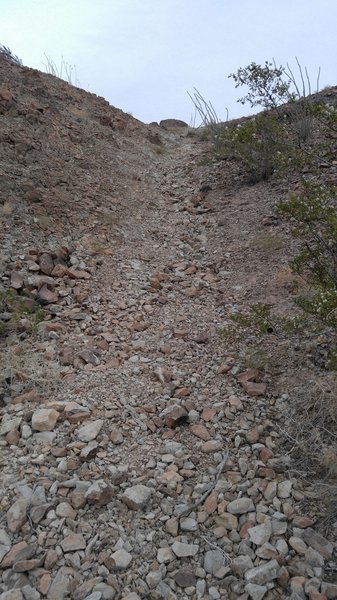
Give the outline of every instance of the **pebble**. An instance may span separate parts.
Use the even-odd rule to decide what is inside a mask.
[[[79,428],[78,433],[78,439],[84,442],[90,442],[96,439],[102,428],[104,423],[102,419],[96,421],[92,421],[86,424]]]
[[[172,549],[174,553],[178,558],[187,557],[192,557],[196,555],[199,549],[199,546],[195,544],[189,544],[177,541],[175,541],[172,545]]]
[[[128,552],[122,548],[112,554],[111,557],[117,569],[124,569],[128,568],[131,563],[133,559],[132,555]]]
[[[130,509],[135,510],[139,510],[143,508],[148,505],[149,500],[152,494],[152,489],[149,488],[141,484],[139,484],[125,490],[122,496],[123,501]]]

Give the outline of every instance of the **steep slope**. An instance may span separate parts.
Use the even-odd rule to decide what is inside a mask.
[[[307,355],[271,333],[266,347],[275,364],[264,369],[245,370],[243,346],[259,350],[260,340],[253,337],[236,345],[220,335],[232,314],[254,302],[268,301],[283,315],[291,306],[287,261],[292,247],[286,227],[271,217],[272,202],[286,192],[284,185],[262,183],[253,187],[244,186],[236,168],[229,164],[201,164],[208,145],[190,128],[146,126],[100,99],[50,76],[1,61],[1,241],[4,332],[1,341],[3,370],[0,425],[1,463],[0,598],[88,599],[231,598],[335,598],[337,589],[334,579],[333,544],[314,529],[320,510],[309,503],[314,491],[299,473],[291,470],[291,453],[284,444],[285,415],[295,376],[320,376]],[[271,251],[268,235],[280,241]]]

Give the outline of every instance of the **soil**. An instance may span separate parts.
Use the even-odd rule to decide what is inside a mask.
[[[305,558],[291,546],[283,555],[276,541],[300,536],[295,517],[306,516],[309,524],[335,544],[336,440],[328,433],[309,438],[312,454],[306,461],[299,449],[299,418],[307,428],[318,418],[317,397],[334,398],[335,376],[323,369],[319,357],[324,355],[326,338],[310,333],[286,334],[278,322],[297,314],[293,301],[296,278],[288,266],[297,246],[288,225],[275,216],[274,206],[299,185],[300,175],[248,185],[240,167],[232,161],[213,162],[209,143],[199,132],[176,121],[145,125],[99,98],[50,75],[9,63],[0,56],[0,191],[1,195],[0,270],[6,330],[0,341],[3,366],[1,402],[1,449],[0,504],[11,538],[10,548],[24,539],[39,559],[46,552],[50,560],[12,572],[12,565],[1,568],[0,595],[16,588],[26,598],[213,598],[264,598],[309,597],[304,585],[318,579],[317,598],[337,598],[333,554],[324,555],[325,565],[308,558],[308,540]],[[249,551],[242,549],[244,516],[231,538],[226,529],[219,535],[228,503],[247,495],[254,500],[253,525],[263,522],[261,514],[283,513],[289,529],[272,540],[274,551],[260,557],[250,539],[251,569],[277,558],[279,575],[253,579],[224,562],[220,576],[204,565],[204,553],[215,548],[229,555],[231,562]],[[177,513],[163,510],[164,503],[193,502],[204,485],[213,481],[226,451],[228,458],[220,472],[231,485],[209,493],[216,506],[193,510],[199,531],[170,534],[165,523]],[[9,526],[8,512],[19,495],[19,485],[46,490],[48,506],[40,521],[24,520],[22,526]],[[113,482],[116,501],[76,505],[72,480]],[[130,511],[121,497],[128,486],[143,484],[151,490],[154,500],[147,514]],[[248,315],[255,304],[269,305],[274,316],[266,333],[240,324],[240,315]],[[102,420],[103,425],[91,443],[99,442],[89,460],[80,456],[87,444],[77,436],[80,426]],[[34,430],[32,418],[39,408],[58,411],[57,424]],[[196,558],[177,559],[170,549],[172,541],[199,544]],[[111,554],[123,548],[134,557],[130,567],[113,568]],[[266,483],[291,482],[291,495],[268,497]],[[62,531],[84,535],[85,543],[66,552]],[[272,470],[262,451],[280,460],[284,467]],[[62,516],[61,500],[77,511],[77,516]],[[31,299],[30,312],[18,312],[19,300]],[[62,271],[43,270],[43,258]],[[170,550],[172,556],[161,563],[159,550]],[[322,505],[322,485],[328,490],[326,507]],[[240,373],[259,388],[244,386]],[[326,175],[331,182],[336,177],[336,165]],[[16,417],[21,419],[8,430],[5,423]],[[260,468],[269,468],[267,479],[261,479]],[[212,452],[204,448],[209,441],[217,442]],[[174,440],[184,448],[174,456]],[[56,553],[53,565],[47,540]],[[148,574],[158,573],[157,587]],[[183,413],[166,417],[179,406]],[[96,546],[86,551],[97,532]],[[40,596],[27,595],[28,585]],[[11,288],[14,299],[5,298]],[[62,590],[54,592],[60,579]]]

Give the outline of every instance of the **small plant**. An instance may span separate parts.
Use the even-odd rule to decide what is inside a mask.
[[[0,45],[0,56],[2,56],[6,60],[12,64],[14,64],[18,66],[23,66],[22,60],[12,53],[12,51],[7,47],[1,44]]]
[[[46,73],[50,74],[63,80],[76,87],[80,87],[80,83],[77,77],[77,73],[76,66],[69,63],[65,61],[63,57],[61,57],[61,61],[59,67],[50,57],[45,54],[46,61],[44,65]]]
[[[0,291],[0,336],[5,336],[10,333],[22,331],[23,324],[25,332],[36,333],[38,324],[45,319],[46,311],[40,307],[34,310],[30,308],[29,300],[27,297],[18,295],[12,290],[1,288]]]

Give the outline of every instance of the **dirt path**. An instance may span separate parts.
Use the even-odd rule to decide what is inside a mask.
[[[154,135],[154,128],[110,141],[99,128],[105,154],[95,171],[85,170],[86,190],[73,205],[65,204],[54,228],[33,229],[34,208],[29,207],[15,230],[16,210],[8,216],[2,250],[12,255],[2,279],[18,283],[18,273],[24,273],[19,289],[54,294],[45,304],[47,312],[32,337],[24,322],[2,351],[6,368],[0,427],[1,461],[0,600],[47,598],[51,600],[152,599],[216,599],[337,598],[337,586],[331,582],[333,545],[314,530],[316,514],[304,514],[301,503],[306,497],[301,479],[289,472],[290,456],[285,452],[279,425],[287,404],[287,390],[276,386],[268,372],[262,381],[257,372],[244,370],[243,339],[236,348],[220,334],[232,315],[255,302],[267,301],[285,313],[290,303],[289,291],[280,275],[287,266],[287,231],[271,218],[271,202],[281,190],[263,185],[244,187],[233,166],[201,164],[206,146],[195,132],[186,130],[166,131],[159,129],[160,143],[156,151],[144,135]],[[41,275],[42,265],[52,261],[50,274]],[[104,166],[104,181],[98,194],[99,176]],[[95,187],[97,193],[91,207],[90,194]],[[30,281],[26,277],[47,277],[51,279]],[[20,245],[16,254],[12,242]]]

